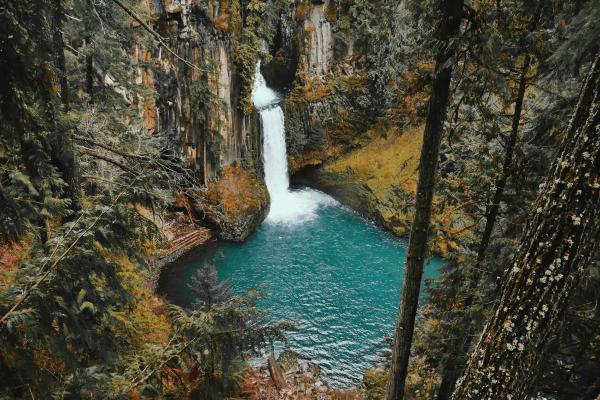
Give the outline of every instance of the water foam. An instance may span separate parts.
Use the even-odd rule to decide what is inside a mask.
[[[265,177],[265,181],[271,200],[270,210],[266,222],[289,224],[301,223],[314,218],[319,207],[336,204],[335,200],[322,192],[310,189],[303,189],[293,190],[289,188],[289,182],[283,111],[278,104],[280,99],[277,93],[267,86],[264,78],[260,72],[260,62],[256,69],[252,98],[254,105],[260,113],[264,138],[263,143],[263,157]]]

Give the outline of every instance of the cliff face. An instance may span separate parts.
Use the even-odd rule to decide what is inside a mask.
[[[339,7],[328,0],[313,0],[297,4],[294,17],[285,22],[286,26],[294,25],[293,31],[288,30],[283,33],[284,43],[280,48],[271,48],[273,61],[264,68],[268,73],[283,51],[296,61],[293,77],[288,78],[291,84],[287,90],[287,97],[283,104],[286,124],[286,137],[291,172],[294,173],[305,167],[318,165],[349,150],[367,129],[372,118],[366,114],[368,110],[361,106],[357,100],[368,92],[367,73],[354,53],[353,38],[348,30],[341,29],[336,24]],[[274,85],[279,84],[282,78],[269,80],[267,75],[267,83]]]
[[[326,15],[330,0],[323,1],[314,1],[303,24],[305,35],[305,44],[304,54],[301,58],[301,69],[307,73],[309,77],[320,77],[326,75],[330,70],[333,59],[333,50],[332,27]]]
[[[177,61],[163,50],[153,53],[137,49],[135,58],[153,66],[144,69],[140,75],[145,84],[157,92],[157,98],[144,100],[143,113],[149,131],[159,130],[168,134],[170,145],[177,147],[201,177],[205,184],[217,178],[225,166],[240,162],[247,169],[261,175],[261,135],[258,115],[245,107],[241,92],[245,71],[241,70],[236,58],[243,51],[238,42],[246,27],[234,28],[232,4],[237,1],[185,0],[148,0],[148,10],[156,30],[166,38],[180,57],[190,61],[193,66]],[[334,57],[334,36],[332,23],[329,16],[330,0],[305,0],[285,7],[268,4],[277,13],[276,26],[257,42],[256,56],[268,48],[268,54],[262,56],[270,62],[264,63],[263,72],[270,86],[289,95],[284,105],[288,124],[288,145],[291,154],[326,145],[325,125],[338,111],[328,97],[331,91],[331,81],[335,76],[352,75],[352,68],[348,62],[353,53],[346,48],[338,58]]]
[[[152,26],[187,63],[175,59],[163,49],[152,52],[137,48],[134,56],[140,67],[139,80],[157,95],[153,97],[145,96],[140,106],[148,132],[158,131],[166,133],[169,147],[177,149],[211,194],[201,193],[193,200],[210,198],[211,202],[194,201],[197,213],[208,224],[217,228],[217,235],[230,240],[242,240],[260,223],[268,206],[268,197],[264,188],[262,168],[262,149],[259,116],[248,105],[248,90],[256,61],[264,58],[263,72],[270,86],[289,95],[284,105],[286,116],[288,145],[291,155],[328,147],[326,124],[338,110],[325,98],[331,86],[334,52],[333,28],[328,15],[329,1],[307,0],[290,3],[241,2],[237,0],[145,0]],[[223,185],[238,184],[243,177],[248,177],[247,188],[256,188],[256,192],[239,197],[237,207],[228,200],[228,218],[219,219],[220,212],[211,212],[220,201],[211,190],[220,180],[218,193],[227,192]],[[227,179],[226,172],[230,166],[243,169],[247,173],[238,173],[235,180]],[[240,221],[249,221],[243,229],[229,221]],[[246,198],[253,198],[253,207],[246,207]],[[235,216],[233,210],[245,210],[243,216]],[[252,210],[258,210],[255,219],[249,216]]]
[[[179,55],[199,68],[172,61],[172,57],[166,57],[160,52],[153,57],[156,64],[154,82],[158,95],[156,102],[156,128],[167,133],[172,144],[178,146],[191,165],[200,175],[205,184],[217,178],[222,168],[233,163],[244,163],[245,167],[256,172],[260,172],[260,133],[257,115],[253,112],[246,114],[240,106],[239,72],[232,59],[232,48],[229,35],[218,30],[216,22],[220,15],[219,3],[187,0],[172,0],[168,1],[152,0],[151,13],[160,32],[166,36]]]
[[[262,177],[260,122],[257,113],[244,107],[240,89],[242,85],[241,71],[234,59],[235,50],[228,27],[229,10],[225,6],[232,2],[187,0],[149,0],[146,4],[153,27],[177,54],[189,64],[176,59],[163,49],[152,52],[136,49],[136,58],[139,64],[145,63],[139,74],[142,83],[157,94],[153,97],[145,97],[141,106],[146,127],[150,132],[159,131],[167,135],[167,145],[182,156],[185,163],[195,171],[204,188],[191,194],[197,216],[205,224],[215,228],[218,236],[228,240],[243,240],[261,222],[268,207],[268,196]],[[237,185],[251,191],[234,199],[228,196],[226,213],[219,212],[217,205],[225,200],[217,198],[219,193],[239,192]],[[227,179],[230,166],[238,172],[235,180]],[[218,183],[219,191],[213,190]]]
[[[330,140],[330,125],[340,110],[340,105],[332,95],[334,79],[353,73],[348,64],[353,54],[346,48],[336,54],[335,50],[334,29],[332,19],[334,7],[329,0],[307,0],[297,3],[292,13],[281,17],[276,38],[270,49],[272,60],[263,67],[263,73],[269,85],[287,94],[283,106],[286,123],[286,138],[292,173],[304,165],[321,162],[333,153],[334,140]]]
[[[193,65],[173,60],[173,56],[162,51],[152,53],[140,51],[138,57],[148,65],[140,75],[142,80],[157,93],[156,99],[144,99],[143,112],[148,129],[167,133],[169,146],[177,148],[201,179],[206,189],[193,198],[196,211],[205,223],[216,228],[218,236],[231,240],[243,240],[261,221],[268,207],[268,196],[264,187],[262,167],[262,148],[259,117],[247,104],[256,62],[262,58],[262,72],[269,85],[286,96],[283,105],[286,123],[286,137],[291,173],[296,172],[308,166],[318,166],[365,144],[369,139],[366,133],[374,121],[372,108],[368,106],[370,93],[369,71],[362,56],[356,56],[351,30],[346,27],[352,14],[329,0],[300,0],[292,3],[228,0],[146,0],[154,28],[168,40],[171,48]],[[240,194],[237,205],[232,204],[232,196],[228,197],[226,211],[219,194],[240,192],[235,188],[226,188],[228,184],[257,189],[246,196]],[[236,170],[236,179],[229,179],[226,172]],[[252,199],[252,207],[244,203]]]

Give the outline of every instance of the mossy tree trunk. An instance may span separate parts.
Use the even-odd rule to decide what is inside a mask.
[[[600,58],[598,55],[585,83],[559,152],[533,206],[532,211],[513,264],[507,270],[500,298],[462,377],[458,381],[452,400],[476,399],[481,400],[521,400],[527,398],[531,386],[536,379],[549,337],[558,325],[569,298],[577,286],[597,249],[600,236]]]
[[[418,302],[424,262],[427,250],[428,231],[430,223],[432,201],[441,140],[448,102],[449,91],[453,68],[454,47],[451,42],[460,30],[464,0],[445,0],[443,4],[444,18],[436,34],[442,45],[436,57],[435,71],[419,165],[419,177],[415,202],[415,212],[410,235],[400,308],[396,328],[390,377],[386,397],[389,400],[403,399],[404,392]]]

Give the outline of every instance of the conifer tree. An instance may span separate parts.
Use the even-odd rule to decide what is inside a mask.
[[[0,14],[0,33],[4,39],[0,44],[0,125],[2,133],[0,140],[0,180],[0,195],[5,201],[0,209],[0,238],[17,239],[28,227],[35,226],[37,234],[45,241],[51,236],[53,218],[66,216],[79,207],[79,183],[74,155],[69,134],[71,127],[63,114],[59,96],[66,98],[67,89],[59,55],[63,50],[62,43],[53,23],[61,7],[61,1],[39,4],[29,2],[8,2]]]
[[[427,251],[427,242],[436,172],[439,155],[439,151],[448,102],[453,66],[454,47],[452,41],[459,32],[462,20],[463,0],[447,0],[443,2],[443,17],[437,33],[440,49],[436,57],[433,81],[419,166],[419,178],[415,202],[415,212],[409,240],[400,308],[396,328],[392,359],[390,379],[386,396],[388,400],[403,399],[404,389],[418,303],[423,267]]]
[[[591,67],[569,125],[563,136],[563,143],[535,202],[531,208],[532,212],[514,261],[507,270],[500,298],[478,344],[471,355],[466,371],[459,381],[452,398],[456,400],[471,399],[526,399],[537,375],[550,336],[556,328],[570,299],[594,257],[600,235],[600,78],[600,55]]]
[[[231,299],[232,296],[230,287],[228,281],[218,282],[217,276],[217,272],[214,266],[210,264],[205,264],[203,267],[197,270],[195,275],[191,281],[191,290],[195,293],[196,301],[194,305],[195,308],[202,308],[204,307],[209,309],[214,305],[221,304]]]

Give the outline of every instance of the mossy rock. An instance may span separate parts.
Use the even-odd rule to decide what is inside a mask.
[[[363,376],[364,398],[368,400],[377,400],[385,398],[386,386],[388,381],[389,375],[388,371],[382,368],[373,368],[365,371]]]
[[[247,170],[237,165],[229,165],[223,169],[218,180],[209,183],[207,190],[203,191],[193,204],[197,213],[203,216],[205,222],[215,228],[217,236],[223,240],[238,242],[244,241],[260,224],[266,216],[269,206],[269,198],[267,189],[263,181]]]

